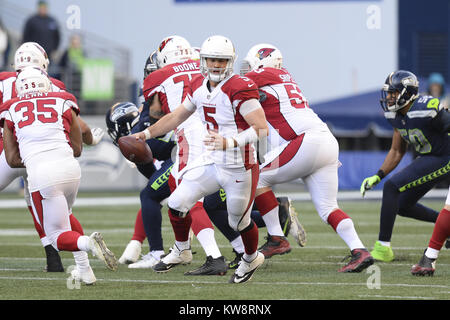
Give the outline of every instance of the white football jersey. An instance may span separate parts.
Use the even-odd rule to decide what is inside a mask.
[[[256,83],[260,92],[260,102],[263,108],[268,122],[269,130],[268,142],[274,147],[281,145],[310,130],[323,131],[329,131],[327,126],[309,106],[307,101],[298,86],[286,69],[267,68],[263,68],[245,74]]]
[[[189,84],[193,76],[200,74],[198,61],[187,61],[185,62],[171,64],[150,74],[144,81],[143,95],[147,101],[154,95],[161,101],[162,107],[162,111],[166,114],[172,112],[181,105],[183,100],[189,92]],[[194,114],[176,128],[177,151],[172,173],[177,179],[181,178],[182,174],[187,170],[195,166],[195,160],[205,152],[205,148],[203,141],[206,131],[199,116]]]
[[[253,81],[247,78],[236,75],[232,75],[219,83],[211,92],[208,87],[208,80],[201,76],[195,77],[191,83],[191,92],[188,96],[185,104],[188,109],[195,108],[206,126],[208,130],[212,130],[218,132],[222,137],[227,138],[232,137],[249,128],[248,124],[240,113],[240,108],[243,102],[252,99],[259,99],[257,87]],[[251,143],[241,148],[238,147],[225,150],[216,150],[208,153],[207,155],[215,164],[224,165],[231,168],[245,167],[247,170],[257,163],[255,145]]]
[[[5,108],[2,104],[7,101],[11,99],[16,98],[17,96],[15,88],[15,83],[17,76],[17,72],[0,72],[0,116],[5,109]],[[65,91],[66,88],[63,82],[54,78],[50,78],[52,85],[52,91],[55,92]],[[0,128],[0,154],[3,149],[2,134],[2,128]]]
[[[72,119],[71,109],[78,115],[79,110],[74,96],[66,92],[50,92],[46,94],[27,95],[10,100],[3,105],[9,109],[1,114],[3,125],[8,126],[15,135],[19,145],[20,155],[24,164],[27,168],[32,166],[33,158],[48,151],[57,150],[61,157],[69,157],[73,158],[73,151],[70,145],[70,141],[68,136]]]

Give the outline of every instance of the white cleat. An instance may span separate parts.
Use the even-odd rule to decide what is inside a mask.
[[[112,252],[108,249],[105,243],[101,234],[97,232],[91,233],[89,246],[93,255],[104,262],[107,268],[113,271],[116,271],[118,267],[116,258]]]
[[[138,261],[139,258],[142,250],[142,243],[136,240],[131,240],[127,245],[122,255],[119,259],[118,262],[121,264],[132,264]]]
[[[301,247],[305,247],[306,243],[306,232],[304,228],[298,219],[298,215],[294,207],[292,206],[290,200],[289,203],[289,213],[291,221],[291,226],[289,232],[295,239],[299,246]]]
[[[77,267],[73,270],[72,269],[71,275],[74,280],[80,281],[86,284],[87,285],[91,285],[95,284],[96,280],[96,278],[91,267],[89,266],[90,267],[86,270],[82,271]]]
[[[265,259],[263,254],[261,252],[257,251],[257,256],[250,262],[246,261],[243,257],[238,267],[232,277],[230,278],[229,283],[243,283],[250,280],[251,279],[253,274],[256,270],[257,268],[263,264]]]
[[[156,259],[152,254],[150,251],[149,253],[143,256],[142,259],[134,263],[128,265],[128,268],[135,269],[149,269],[156,265],[156,264],[160,262],[160,260]]]
[[[169,254],[161,258],[161,260],[157,264],[153,266],[153,270],[157,272],[166,272],[175,266],[181,264],[189,264],[192,260],[192,253],[191,249],[179,250],[175,243],[174,245],[170,250]]]

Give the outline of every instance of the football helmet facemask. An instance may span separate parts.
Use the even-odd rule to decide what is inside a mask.
[[[164,38],[159,45],[156,51],[157,65],[161,68],[167,65],[180,62],[186,61],[191,59],[193,50],[189,42],[185,38],[175,35]]]
[[[234,46],[230,39],[220,35],[216,35],[210,37],[203,42],[200,52],[200,70],[203,76],[208,79],[215,82],[219,82],[223,80],[229,76],[233,73],[233,66],[235,61],[237,57],[236,55]],[[224,59],[228,60],[227,64],[225,68],[208,68],[206,61],[207,58]],[[219,73],[215,72],[219,71]]]
[[[381,93],[381,97],[380,102],[382,107],[384,111],[388,112],[389,111],[394,112],[399,110],[403,108],[418,97],[419,86],[419,82],[416,76],[411,72],[402,70],[398,70],[400,71],[391,72],[387,78],[382,88]],[[396,92],[398,93],[397,97],[393,96]]]
[[[115,104],[110,108],[106,114],[106,119],[107,131],[109,135],[112,139],[114,144],[118,147],[118,141],[120,137],[129,135],[131,133],[131,129],[138,123],[140,114],[138,109],[136,105],[130,102],[121,102]]]
[[[46,51],[38,43],[34,42],[25,42],[16,50],[14,58],[14,69],[19,72],[26,67],[31,66],[40,68],[47,72],[49,63],[49,60]]]
[[[283,60],[282,55],[280,50],[274,46],[270,44],[266,44],[262,43],[254,46],[248,51],[247,55],[241,63],[240,72],[242,76],[251,71],[266,67],[278,68],[278,69],[282,68]]]

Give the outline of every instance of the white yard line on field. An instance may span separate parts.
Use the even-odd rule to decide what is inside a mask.
[[[222,284],[222,281],[206,281],[198,280],[200,281],[178,280],[160,280],[138,279],[101,279],[97,278],[98,281],[103,282],[133,283],[144,283],[165,284],[163,283],[172,284]],[[271,286],[276,285],[288,286],[297,285],[329,286],[366,286],[366,282],[358,283],[351,283],[347,282],[343,283],[339,282],[291,282],[266,282],[253,280],[252,283],[258,285],[267,285]],[[440,285],[422,284],[389,283],[391,284],[382,284],[383,287],[388,287],[431,288],[438,288],[449,289],[450,286]],[[0,276],[0,280],[9,280],[40,281],[66,281],[66,277],[58,278],[32,277],[16,277]]]
[[[75,202],[74,207],[94,206],[117,205],[139,205],[140,201],[139,196],[119,197],[115,197],[113,193],[110,197],[88,198],[78,198]],[[338,194],[338,200],[380,200],[382,197],[382,190],[374,190],[367,193],[363,199],[359,191],[340,191]],[[24,199],[7,199],[3,200],[0,200],[0,208],[26,208],[26,204]],[[305,192],[290,193],[280,192],[281,193],[276,192],[277,196],[286,196],[295,201],[310,201],[311,197],[309,193]],[[445,200],[449,189],[433,189],[424,196],[424,199],[431,199],[435,198]]]

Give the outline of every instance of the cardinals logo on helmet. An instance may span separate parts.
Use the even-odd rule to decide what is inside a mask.
[[[162,41],[159,47],[159,51],[161,52],[164,48],[168,42],[172,40],[172,38],[167,38],[169,39],[164,39],[166,40]]]
[[[271,48],[263,48],[258,51],[256,56],[261,60],[269,56],[275,49]]]

